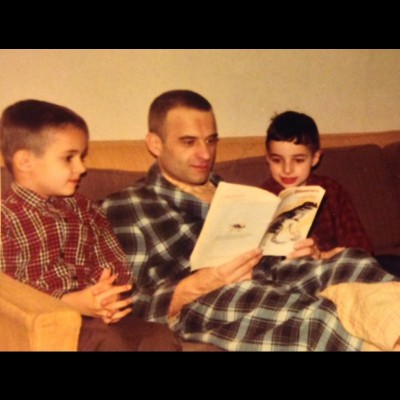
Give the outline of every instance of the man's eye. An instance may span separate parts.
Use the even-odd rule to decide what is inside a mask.
[[[182,143],[189,146],[194,144],[195,142],[195,140],[191,139],[185,139],[181,142],[184,142]]]
[[[207,144],[214,145],[218,143],[219,139],[218,137],[214,137],[209,139],[206,141]]]

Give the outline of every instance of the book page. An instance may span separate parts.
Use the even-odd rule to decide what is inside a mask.
[[[279,197],[265,190],[250,186],[220,182],[215,194],[202,230],[190,259],[192,270],[207,267],[218,266],[249,250],[257,248],[273,216],[280,201]]]
[[[264,255],[281,256],[285,256],[293,251],[293,245],[298,241],[306,238],[314,219],[325,192],[323,188],[319,186],[301,186],[287,189],[281,192],[279,196],[281,201],[271,222],[266,233],[260,243]]]

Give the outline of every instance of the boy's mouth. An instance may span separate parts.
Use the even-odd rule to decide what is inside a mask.
[[[294,184],[296,182],[297,178],[295,177],[290,177],[292,178],[286,177],[281,177],[281,182],[287,185],[292,184]]]

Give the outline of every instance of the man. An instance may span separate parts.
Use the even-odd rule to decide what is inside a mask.
[[[260,250],[254,249],[221,266],[214,266],[191,273],[189,258],[202,227],[219,178],[212,173],[216,154],[218,135],[215,117],[210,103],[203,96],[188,90],[173,90],[158,96],[151,105],[149,115],[149,132],[146,138],[147,146],[157,161],[150,169],[145,182],[128,188],[107,198],[103,206],[137,278],[134,304],[139,316],[147,320],[168,323],[183,339],[210,343],[228,350],[360,350],[364,341],[347,333],[339,321],[333,303],[317,296],[326,286],[347,281],[382,281],[394,279],[379,269],[377,263],[361,250],[347,249],[328,260],[319,260],[321,254],[311,238],[297,243],[293,252],[286,260],[266,258],[261,262]]]

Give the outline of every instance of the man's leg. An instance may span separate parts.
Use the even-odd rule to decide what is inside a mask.
[[[114,324],[105,324],[101,319],[93,318],[83,317],[78,346],[78,351],[181,351],[181,345],[174,333],[170,331],[166,325],[148,322],[137,318],[126,317]]]
[[[384,270],[397,277],[400,277],[400,256],[398,255],[385,254],[381,255],[378,255],[375,257]]]

